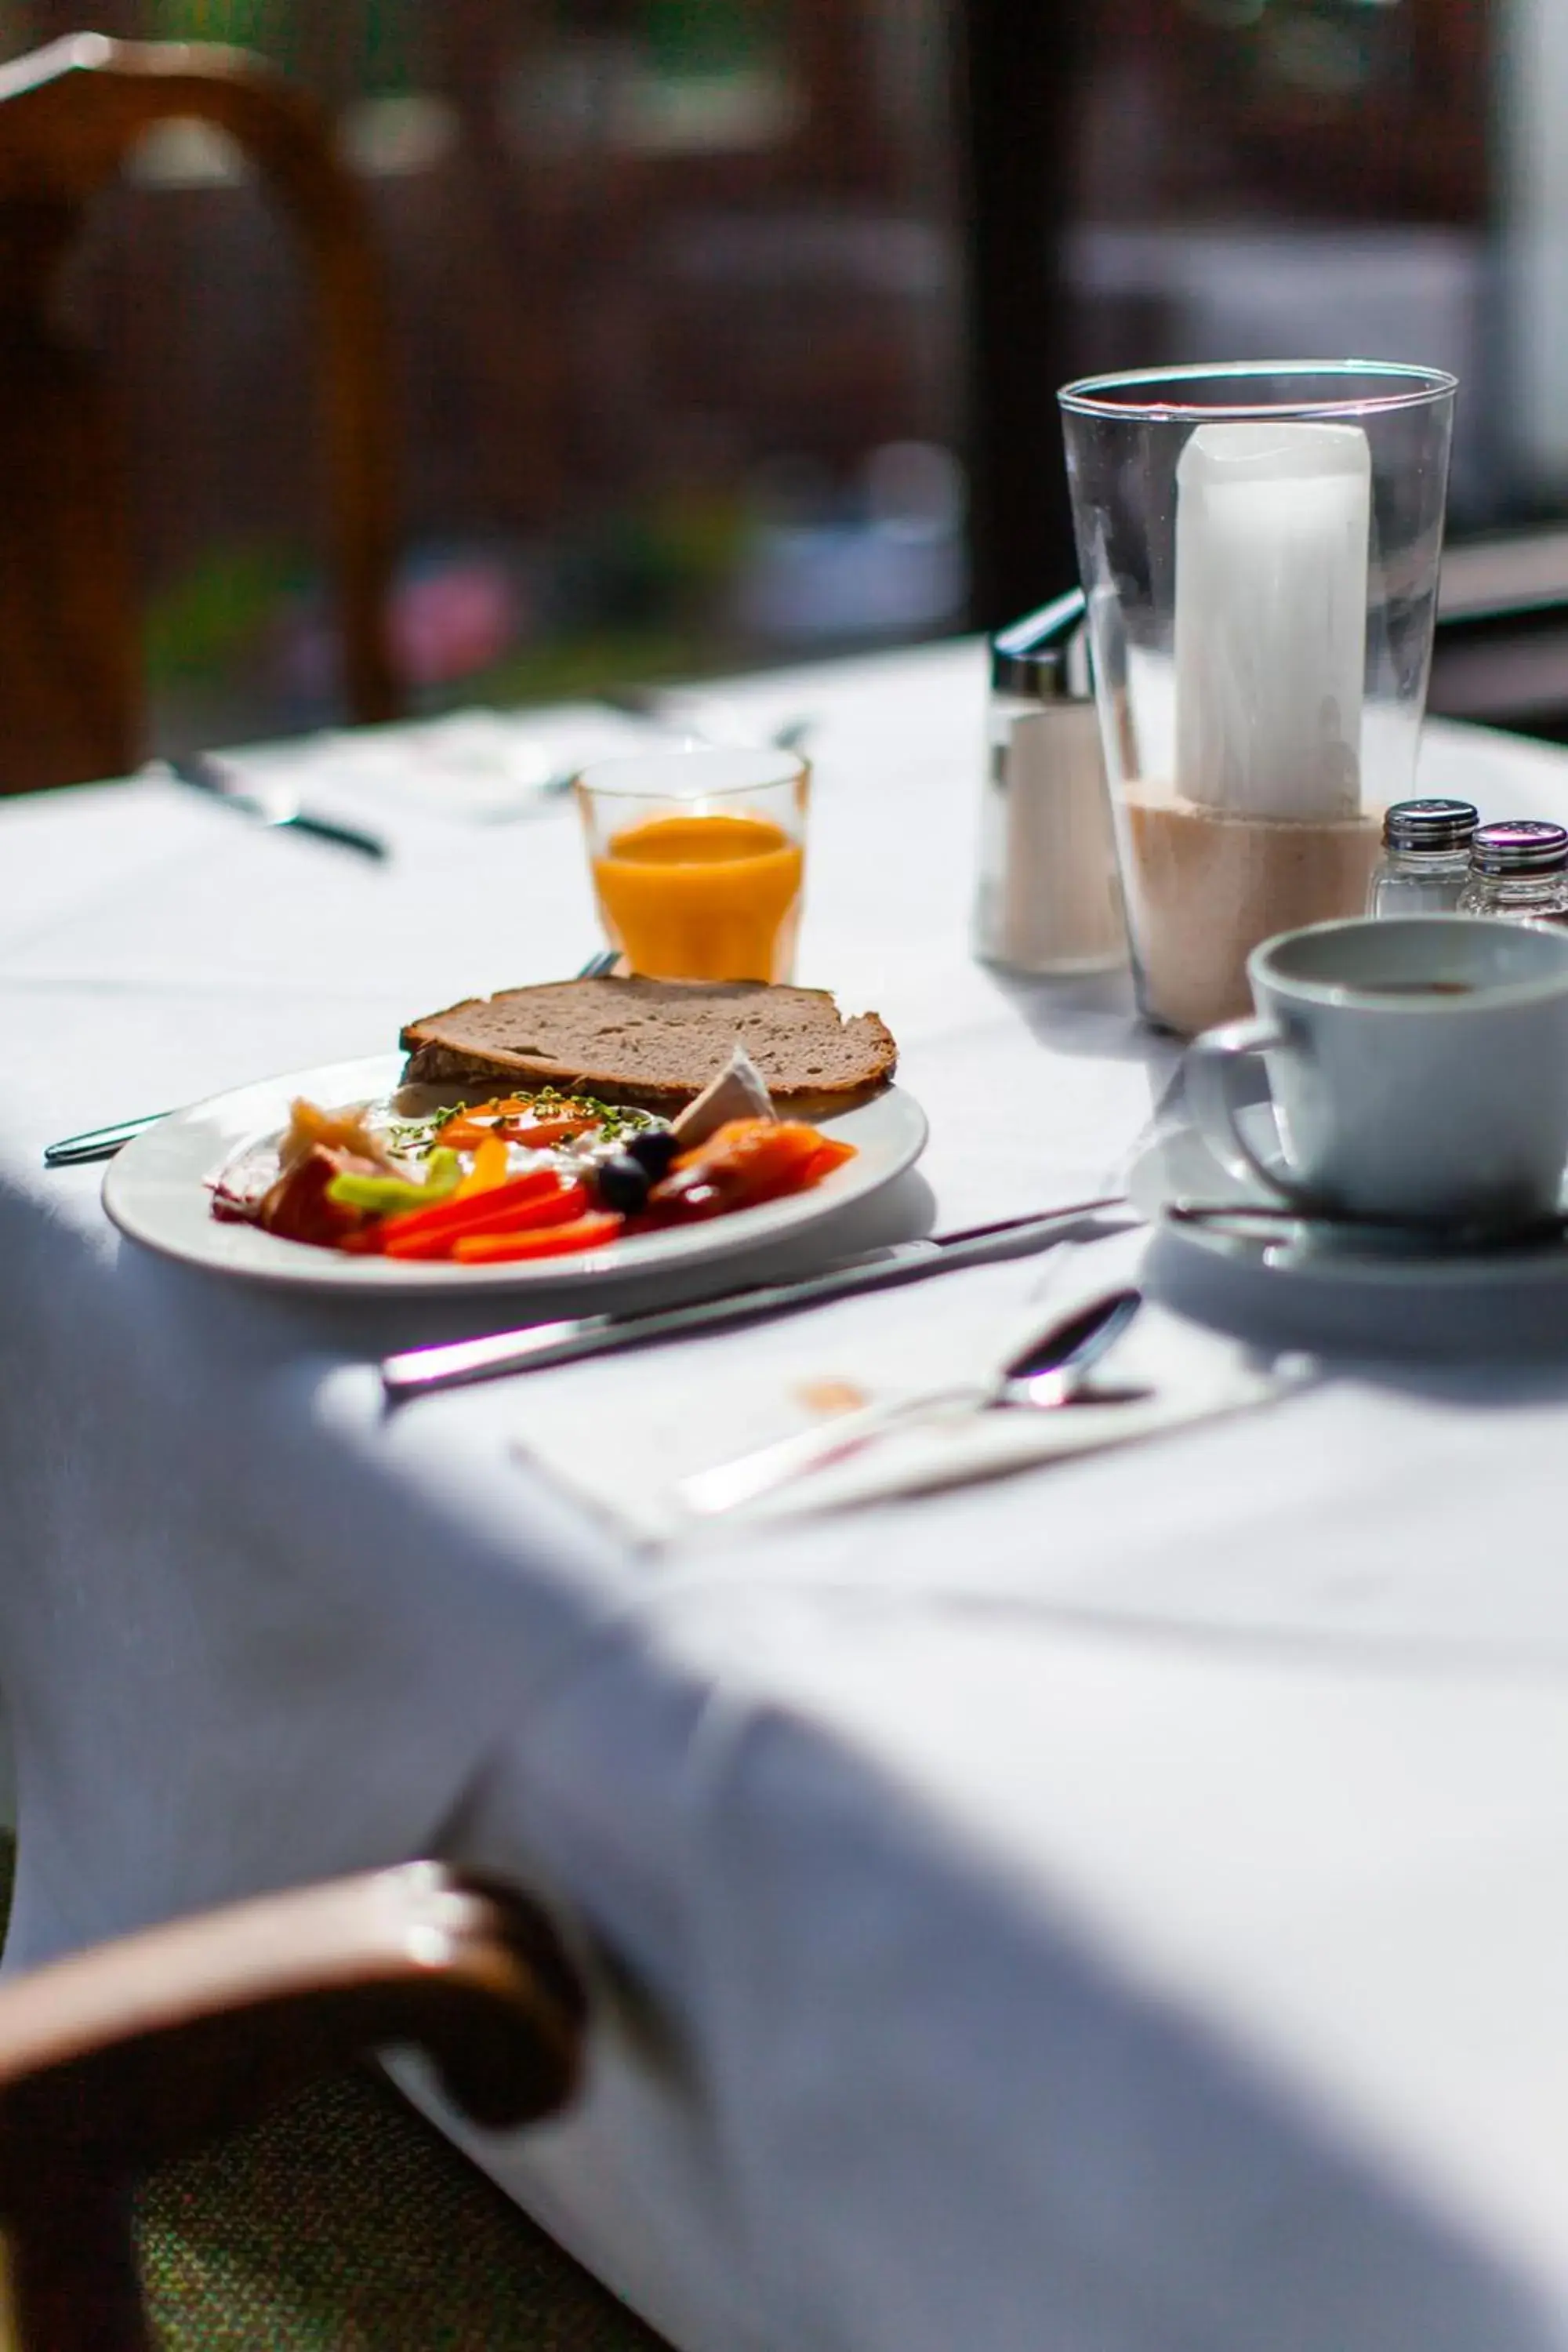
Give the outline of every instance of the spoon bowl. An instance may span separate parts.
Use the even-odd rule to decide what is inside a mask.
[[[1142,1387],[1099,1388],[1089,1381],[1092,1369],[1125,1330],[1142,1303],[1138,1290],[1122,1287],[1098,1297],[1048,1323],[989,1381],[932,1390],[876,1404],[842,1417],[826,1430],[813,1430],[761,1448],[681,1481],[678,1491],[688,1508],[700,1517],[715,1517],[755,1501],[796,1479],[851,1457],[894,1426],[952,1411],[1016,1407],[1050,1412],[1079,1403],[1108,1404],[1139,1401],[1150,1392]]]

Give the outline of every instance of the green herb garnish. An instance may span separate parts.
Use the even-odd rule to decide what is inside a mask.
[[[616,1142],[661,1123],[653,1114],[632,1107],[607,1104],[593,1097],[544,1087],[527,1096],[518,1095],[534,1111],[569,1116],[581,1114],[583,1128],[598,1127],[605,1142]],[[420,1156],[437,1145],[443,1129],[455,1119],[485,1110],[485,1102],[452,1105],[416,1119],[389,1122],[384,1132],[388,1150],[400,1156]],[[563,1141],[577,1141],[575,1135]],[[508,1099],[498,1096],[488,1100]]]
[[[661,1123],[650,1113],[632,1107],[609,1105],[590,1097],[579,1097],[591,1110],[594,1118],[600,1127],[605,1140],[617,1141],[628,1135],[638,1133]]]
[[[456,1115],[452,1109],[446,1108],[417,1119],[388,1122],[384,1131],[386,1146],[393,1153],[404,1156],[414,1156],[428,1151],[436,1142],[441,1128]]]

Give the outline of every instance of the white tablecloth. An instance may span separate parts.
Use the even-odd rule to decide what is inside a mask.
[[[73,1129],[391,1044],[401,1019],[477,990],[560,973],[593,944],[591,908],[570,810],[482,830],[402,808],[384,871],[144,782],[0,807],[0,981],[9,1064],[0,1118],[0,1661],[17,1753],[23,1858],[11,1965],[233,1894],[424,1851],[499,1866],[541,1884],[584,1924],[605,1980],[593,2088],[576,2116],[483,2160],[689,2352],[1517,2352],[1568,2343],[1568,2019],[1561,1958],[1568,1922],[1568,1378],[1353,1370],[1255,1414],[955,1495],[797,1525],[691,1555],[637,1556],[516,1456],[520,1391],[505,1382],[384,1415],[373,1357],[457,1325],[450,1312],[315,1306],[226,1286],[121,1244],[99,1209],[97,1171],[45,1174],[42,1143]],[[803,974],[884,1012],[934,1129],[923,1170],[840,1239],[1004,1214],[1095,1192],[1144,1125],[1171,1066],[1112,985],[1010,985],[966,955],[982,671],[967,646],[758,682],[724,698],[821,725]],[[1520,814],[1568,806],[1558,753],[1435,729],[1424,779]],[[942,1316],[948,1281],[837,1313]],[[679,1349],[647,1360],[647,1380],[679,1383]]]

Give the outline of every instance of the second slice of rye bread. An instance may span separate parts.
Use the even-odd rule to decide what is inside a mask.
[[[701,1091],[741,1044],[760,1070],[778,1108],[796,1117],[825,1117],[867,1099],[889,1083],[896,1064],[896,1045],[887,1026],[874,1012],[844,1019],[828,992],[750,982],[678,982],[608,976],[539,985],[467,1002],[407,1024],[402,1034],[406,1082],[502,1083],[522,1088],[576,1087],[603,1099],[673,1114]]]

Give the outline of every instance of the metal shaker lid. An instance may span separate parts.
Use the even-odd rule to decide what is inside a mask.
[[[1479,813],[1474,805],[1453,798],[1427,797],[1411,799],[1392,804],[1385,813],[1382,835],[1385,845],[1406,852],[1447,853],[1468,846],[1479,824]]]
[[[1568,866],[1568,830],[1549,822],[1520,819],[1491,824],[1479,827],[1471,844],[1471,861],[1474,870],[1488,876],[1526,875],[1558,872]]]
[[[1000,631],[990,639],[992,690],[1041,702],[1089,699],[1089,691],[1080,646],[1087,604],[1081,588],[1072,589],[1035,613]]]

